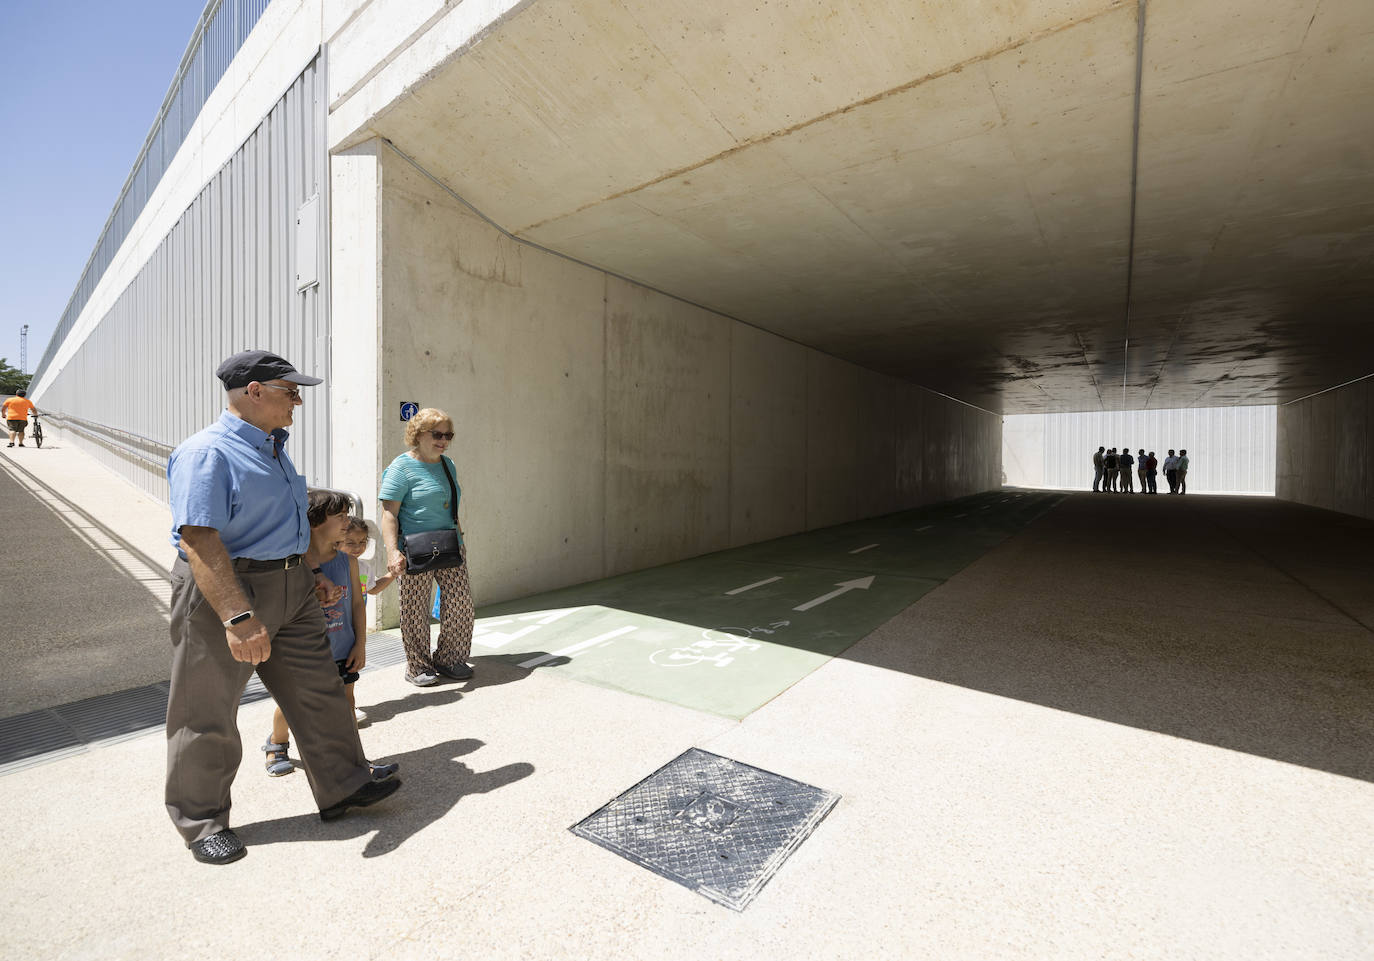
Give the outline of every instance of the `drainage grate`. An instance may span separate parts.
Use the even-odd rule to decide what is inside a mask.
[[[841,796],[693,747],[569,830],[733,910],[742,911],[834,806]]]
[[[40,710],[0,720],[0,774],[35,764],[47,759],[67,756],[84,751],[81,741],[62,720],[49,710]]]
[[[169,683],[163,682],[98,696],[46,709],[0,719],[0,775],[86,752],[87,748],[164,730]],[[369,636],[367,671],[404,662],[404,650],[398,637],[381,632]],[[247,704],[263,700],[269,696],[260,679],[254,674],[246,686],[240,704]]]
[[[105,741],[123,740],[163,726],[166,718],[168,691],[167,681],[157,684],[94,697],[52,708],[52,712],[65,722],[82,742],[88,744]]]

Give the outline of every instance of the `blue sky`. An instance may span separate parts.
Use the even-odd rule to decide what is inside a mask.
[[[148,133],[204,7],[204,0],[137,0],[131,3],[85,0],[0,0],[0,121],[10,140],[0,155],[0,356],[19,366],[19,327],[29,323],[28,360],[31,371],[42,355]]]

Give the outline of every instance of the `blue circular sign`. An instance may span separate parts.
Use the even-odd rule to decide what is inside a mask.
[[[417,403],[411,402],[403,402],[400,406],[400,418],[403,422],[411,419],[420,409]]]

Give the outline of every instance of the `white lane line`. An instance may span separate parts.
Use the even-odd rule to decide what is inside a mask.
[[[874,543],[849,552],[851,554],[857,554],[876,547],[880,544]]]
[[[967,516],[967,514],[966,513],[962,513],[955,515],[957,519],[958,518],[963,518]]]
[[[517,666],[524,668],[531,668],[560,657],[570,656],[606,642],[614,638],[638,630],[632,626],[627,626],[598,636],[552,653],[541,655],[521,663]]]
[[[762,586],[781,580],[781,576],[776,576],[725,592],[726,596],[739,594],[753,589]]]
[[[923,532],[932,528],[935,525],[927,525],[917,529],[917,532]]]
[[[820,596],[794,608],[794,611],[804,612],[826,602],[855,589],[868,589],[873,583],[875,576],[870,576],[865,578],[857,579],[836,584],[839,589]]]

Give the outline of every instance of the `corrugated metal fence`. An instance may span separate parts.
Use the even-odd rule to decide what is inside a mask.
[[[194,123],[209,96],[267,6],[270,0],[209,0],[146,141],[106,223],[58,325],[34,371],[33,383],[38,383],[85,306]]]
[[[216,418],[224,406],[224,391],[212,374],[220,360],[238,350],[255,347],[278,351],[304,372],[327,378],[325,385],[305,390],[306,405],[298,410],[291,445],[293,459],[312,484],[329,484],[328,366],[329,342],[324,62],[318,56],[232,158],[203,189],[83,345],[38,397],[39,407],[87,427],[86,437],[122,431],[123,442],[151,451],[175,445]],[[321,197],[314,244],[318,252],[320,284],[297,292],[297,209],[312,196]],[[165,501],[165,479],[155,465],[104,446],[92,451],[137,485]]]
[[[1272,406],[1237,407],[1015,415],[1005,417],[1003,459],[1006,483],[1021,486],[1090,489],[1093,480],[1092,455],[1099,446],[1129,448],[1134,457],[1140,448],[1155,452],[1162,464],[1168,448],[1189,450],[1188,492],[1274,493],[1276,470],[1276,408]],[[1161,474],[1160,487],[1166,489]]]

